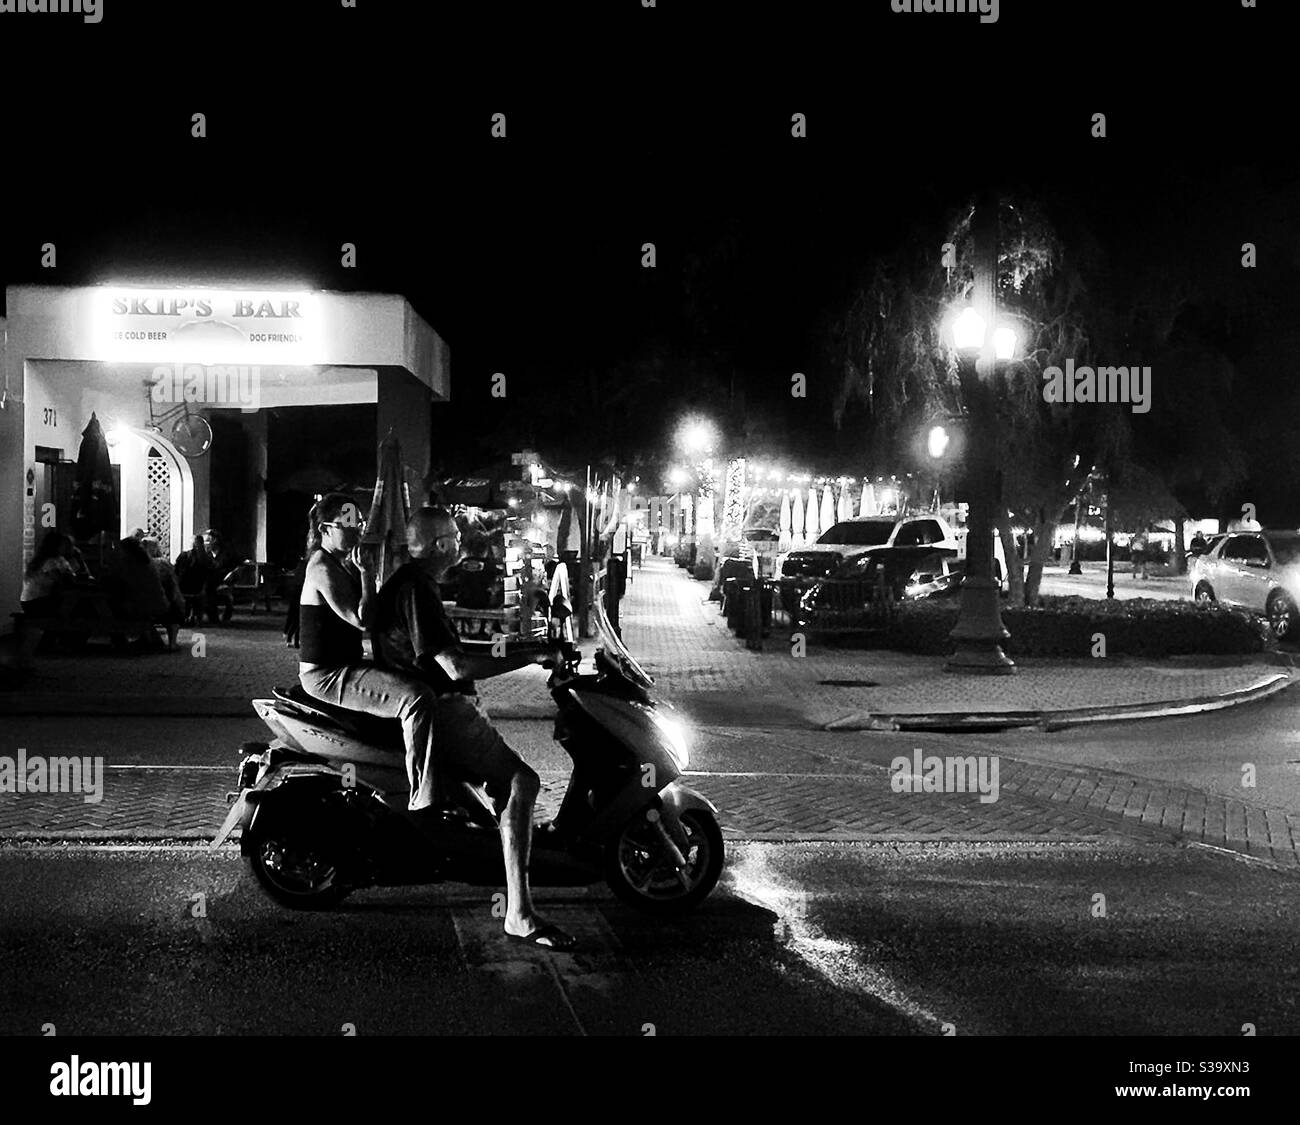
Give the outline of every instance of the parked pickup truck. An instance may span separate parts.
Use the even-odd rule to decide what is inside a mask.
[[[791,585],[845,573],[845,563],[859,563],[852,569],[869,578],[867,572],[883,567],[887,584],[899,591],[907,586],[918,565],[939,558],[953,560],[945,569],[963,569],[966,550],[966,531],[954,529],[938,515],[924,514],[904,517],[884,516],[861,517],[836,523],[820,536],[815,544],[790,551],[781,564],[781,579]],[[1000,541],[994,537],[995,576],[1000,584],[1004,582],[1006,567]]]

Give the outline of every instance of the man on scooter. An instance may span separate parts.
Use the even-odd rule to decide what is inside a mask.
[[[460,556],[460,534],[454,517],[443,508],[423,508],[412,514],[406,529],[409,560],[386,581],[377,598],[371,632],[376,662],[391,672],[423,681],[434,694],[433,735],[438,768],[482,781],[498,812],[507,880],[506,937],[566,952],[576,945],[575,938],[538,917],[534,909],[527,874],[532,835],[533,811],[540,788],[540,777],[502,739],[479,702],[473,681],[515,670],[550,654],[550,646],[544,642],[516,641],[504,657],[467,655],[443,609],[438,583]]]

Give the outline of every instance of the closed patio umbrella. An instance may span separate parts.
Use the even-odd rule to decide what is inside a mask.
[[[567,502],[561,514],[557,531],[556,549],[558,554],[562,555],[566,552],[580,553],[582,548],[582,538],[586,515],[585,500],[576,488],[567,493]]]
[[[861,508],[859,514],[861,516],[874,516],[879,514],[876,501],[874,486],[869,482],[864,484],[862,492]]]
[[[790,549],[792,537],[791,532],[792,523],[790,518],[792,517],[789,493],[787,492],[782,495],[779,517],[779,530],[778,553],[784,553]]]
[[[802,499],[800,492],[796,490],[793,494],[792,511],[792,522],[791,541],[793,547],[800,547],[806,545],[806,541],[804,525],[804,515]]]
[[[832,487],[829,483],[823,489],[820,514],[820,525],[822,531],[828,530],[836,521],[835,505]]]
[[[410,504],[402,474],[402,461],[399,441],[391,432],[379,446],[377,476],[367,521],[363,542],[377,552],[377,574],[379,586],[388,579],[404,557],[405,545],[405,527],[410,514]]]
[[[837,517],[839,521],[845,521],[853,518],[852,505],[852,500],[849,488],[847,484],[841,487],[838,506]]]
[[[814,543],[820,535],[822,530],[819,526],[818,509],[818,500],[815,486],[810,485],[808,499],[806,507],[806,537],[810,545]]]
[[[84,540],[114,526],[118,518],[118,504],[106,437],[94,412],[82,433],[82,441],[79,449],[72,500],[71,527],[75,537]]]

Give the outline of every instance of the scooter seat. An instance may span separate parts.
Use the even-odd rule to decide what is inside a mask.
[[[394,744],[400,746],[404,743],[401,721],[395,718],[389,719],[350,709],[339,707],[311,696],[298,684],[286,690],[276,687],[272,689],[274,697],[281,702],[311,715],[318,720],[351,734],[368,744],[381,747]]]

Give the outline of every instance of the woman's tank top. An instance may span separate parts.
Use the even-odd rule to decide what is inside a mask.
[[[339,667],[361,663],[363,655],[361,631],[342,619],[325,603],[315,605],[303,604],[299,606],[300,622],[300,662],[326,667]],[[358,603],[360,596],[360,584],[356,577],[326,551],[322,551],[327,565],[332,566],[343,572],[355,589]]]

